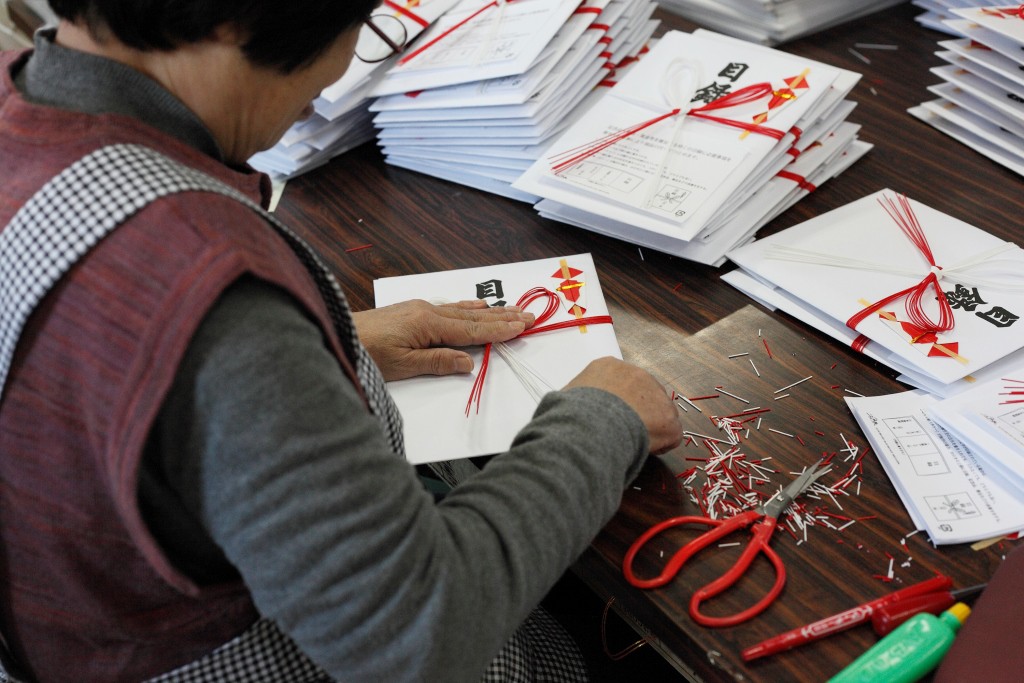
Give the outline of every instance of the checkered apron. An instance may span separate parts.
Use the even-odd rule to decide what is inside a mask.
[[[400,416],[373,361],[358,340],[348,304],[337,282],[312,249],[272,215],[230,186],[141,145],[120,144],[103,147],[83,157],[47,183],[18,211],[0,237],[0,308],[4,313],[0,327],[0,397],[20,333],[34,308],[74,263],[126,219],[160,197],[186,191],[212,192],[232,197],[260,214],[285,239],[315,280],[349,359],[355,359],[355,369],[372,412],[381,420],[393,452],[404,456]]]
[[[378,369],[358,339],[346,298],[333,275],[305,242],[273,216],[231,186],[145,147],[128,143],[103,147],[80,159],[48,182],[18,211],[0,237],[0,398],[22,329],[37,305],[76,261],[125,220],[159,197],[182,192],[212,192],[233,198],[261,215],[285,240],[315,280],[348,358],[355,359],[355,369],[371,412],[379,419],[394,453],[404,458],[401,418]],[[328,682],[332,679],[302,653],[270,620],[260,619],[244,633],[202,659],[152,679],[149,683],[272,683]],[[547,613],[538,608],[517,631],[488,668],[482,680],[509,683],[586,681],[586,667],[574,642]],[[20,683],[0,666],[0,683]]]

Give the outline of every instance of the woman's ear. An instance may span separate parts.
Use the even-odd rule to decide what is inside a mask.
[[[211,41],[227,46],[233,46],[241,48],[248,41],[249,37],[234,22],[226,22],[215,28],[210,38]]]

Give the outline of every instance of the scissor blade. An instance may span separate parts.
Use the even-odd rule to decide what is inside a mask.
[[[823,462],[819,460],[813,466],[809,467],[771,499],[762,506],[763,513],[767,516],[776,518],[800,495],[820,477],[829,472],[831,468],[820,469]]]

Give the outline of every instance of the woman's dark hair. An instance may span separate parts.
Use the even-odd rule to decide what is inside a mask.
[[[248,39],[242,48],[248,59],[256,64],[289,73],[315,60],[346,30],[364,20],[378,4],[378,0],[287,0],[283,2],[267,0],[49,0],[50,6],[59,17],[78,23],[84,23],[95,36],[102,36],[107,30],[123,44],[142,50],[169,50],[209,38],[217,27],[231,23]]]

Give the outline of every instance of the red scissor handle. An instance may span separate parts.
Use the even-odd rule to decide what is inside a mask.
[[[699,624],[711,627],[722,627],[733,626],[748,620],[761,613],[778,597],[784,586],[786,579],[785,566],[769,544],[777,524],[776,517],[766,517],[751,528],[752,538],[737,561],[725,574],[696,591],[692,596],[689,607],[689,614]],[[774,567],[776,575],[774,583],[766,595],[752,606],[733,615],[722,617],[713,617],[701,613],[699,608],[702,602],[721,593],[738,582],[746,572],[758,553],[763,553]]]
[[[749,510],[735,516],[720,520],[699,516],[681,516],[668,519],[653,526],[646,531],[630,546],[623,560],[623,572],[627,582],[636,587],[644,589],[659,588],[672,580],[690,558],[699,551],[738,529],[745,528],[763,516],[758,510]],[[660,574],[652,579],[641,579],[636,576],[632,567],[635,557],[641,548],[653,537],[670,528],[691,523],[703,525],[711,528],[679,549],[669,560]]]
[[[777,524],[775,517],[766,517],[756,508],[722,520],[696,516],[683,516],[668,519],[649,528],[630,546],[623,560],[623,572],[627,582],[636,587],[646,589],[662,587],[675,577],[689,559],[701,550],[739,529],[751,526],[751,538],[741,555],[725,574],[696,591],[691,599],[689,612],[694,621],[702,625],[712,627],[732,626],[750,619],[764,610],[777,598],[784,586],[786,578],[784,564],[769,544]],[[739,581],[759,553],[763,553],[775,568],[776,578],[774,584],[764,597],[752,606],[734,615],[723,617],[711,617],[700,612],[701,603],[720,594]],[[668,529],[687,524],[700,524],[711,528],[679,549],[668,561],[660,574],[650,579],[641,579],[633,572],[633,562],[640,549],[655,536]]]

